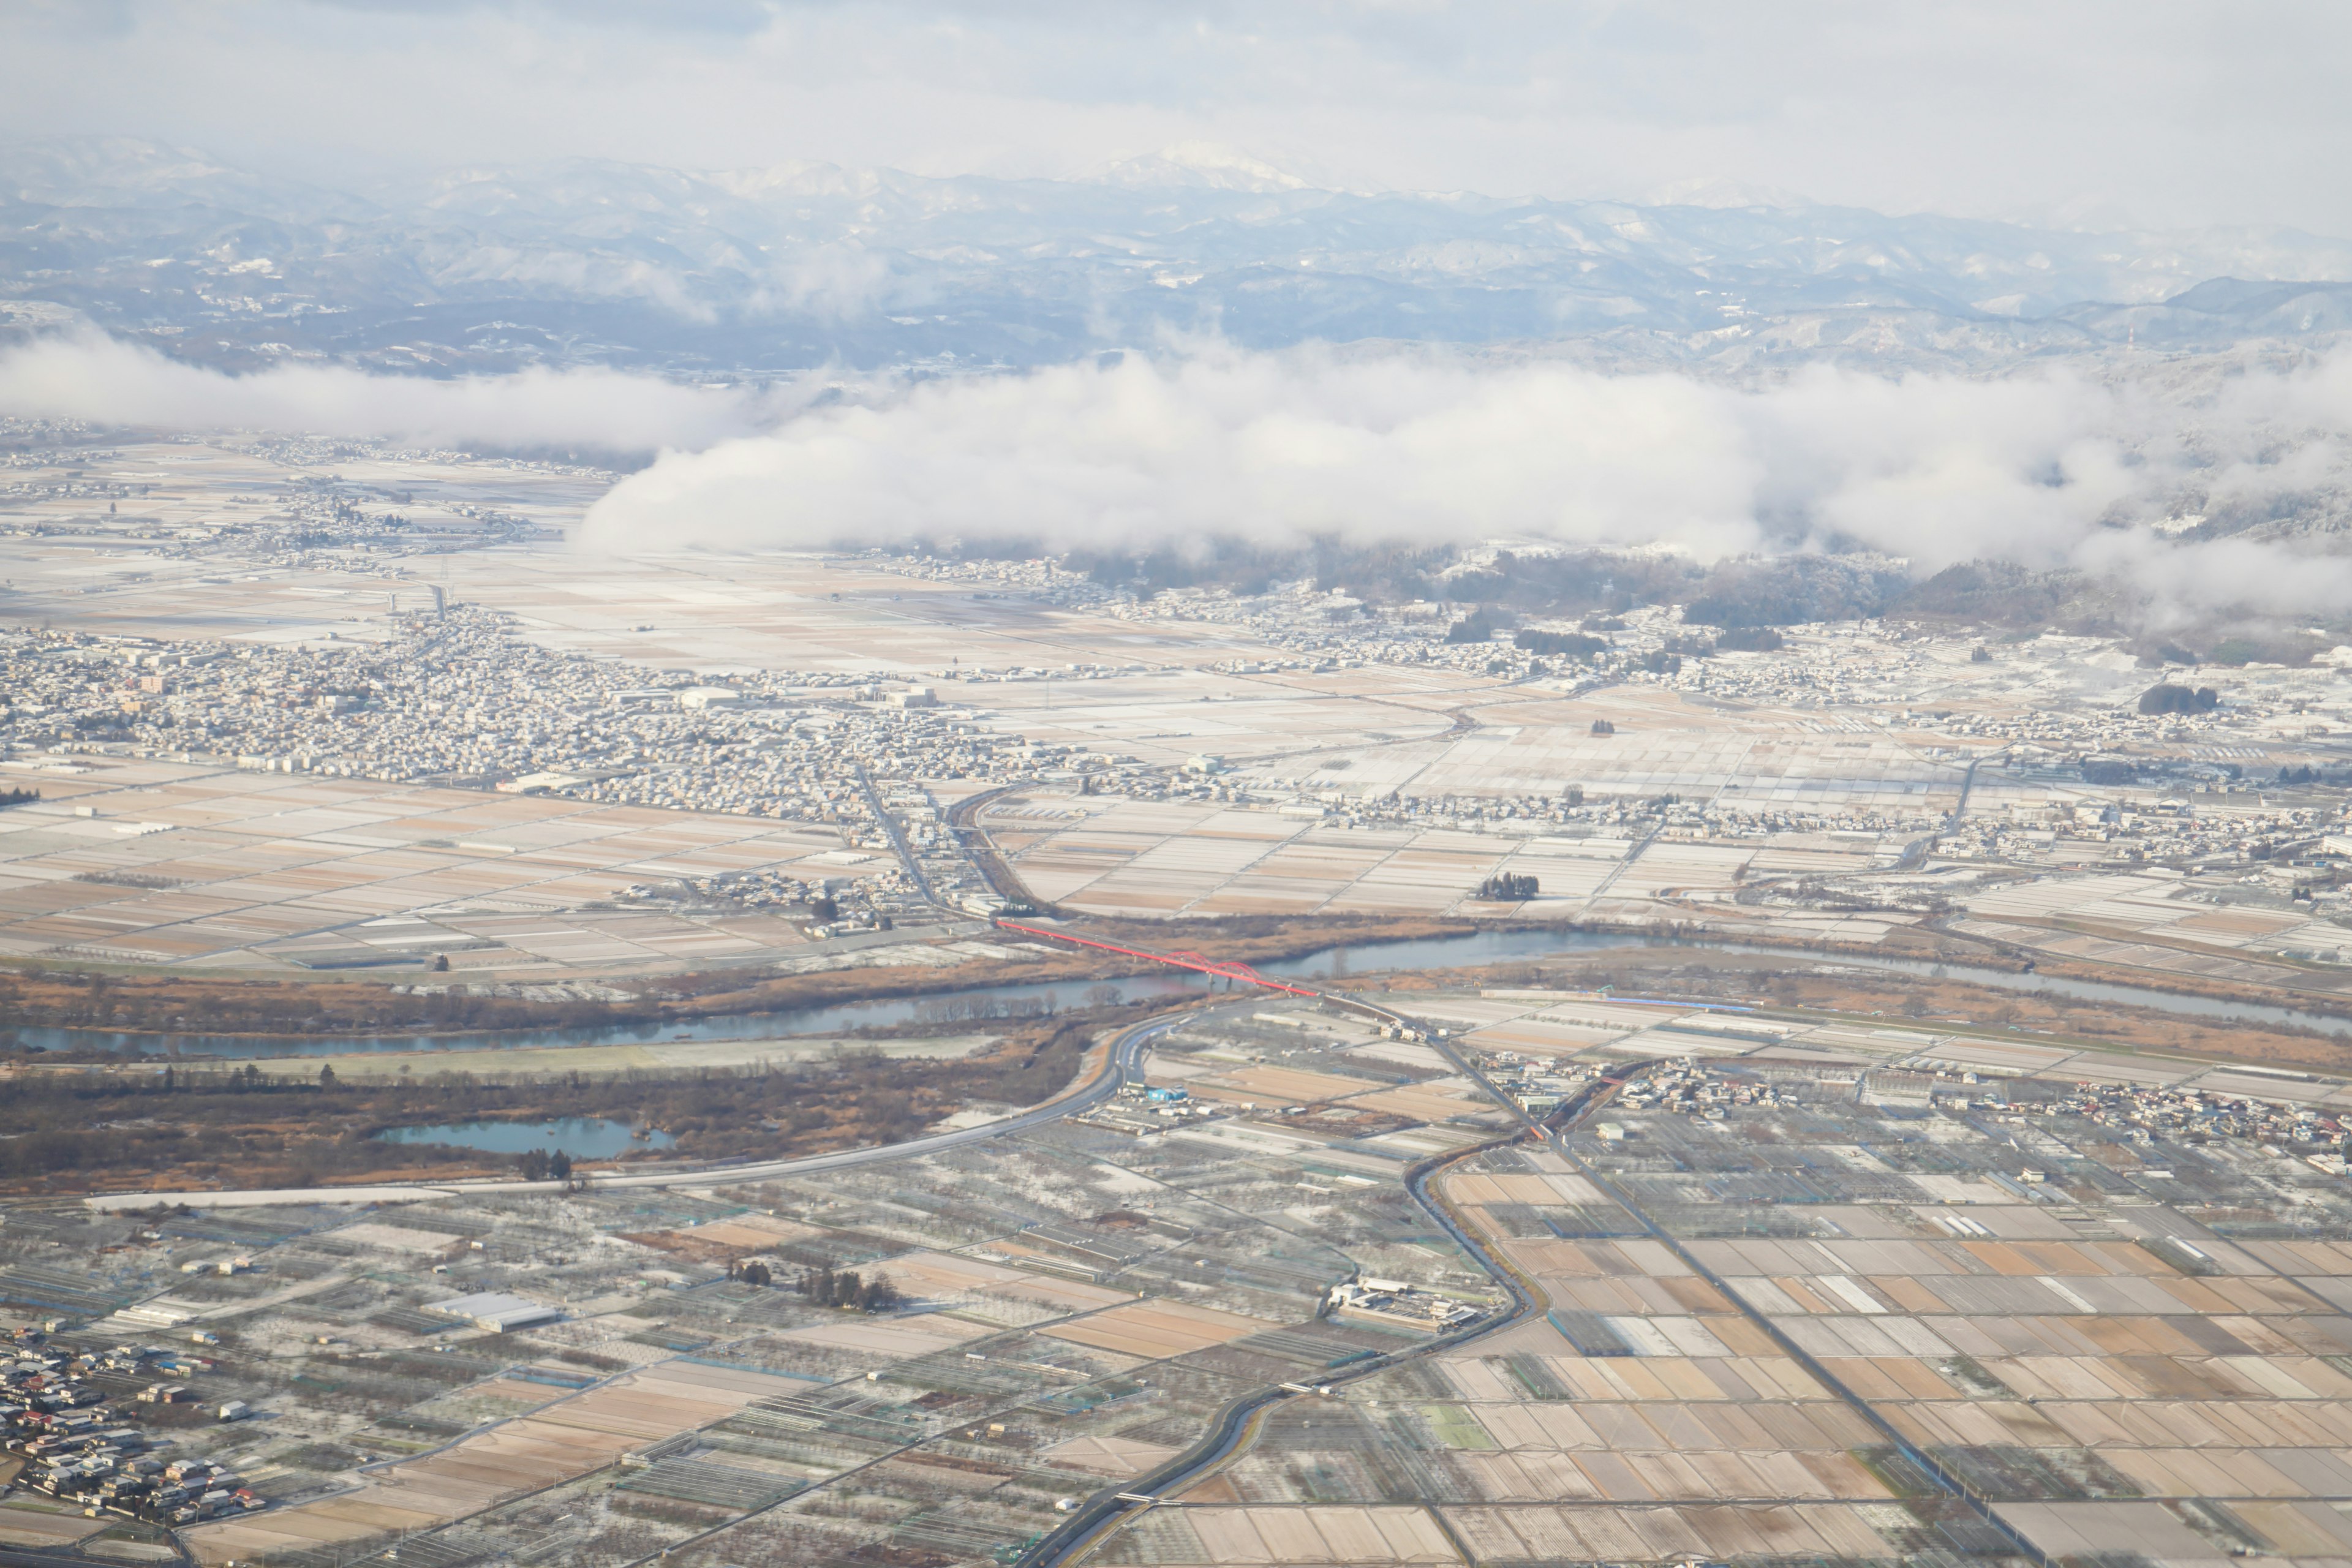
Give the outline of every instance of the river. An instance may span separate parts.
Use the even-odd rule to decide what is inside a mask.
[[[864,1026],[983,1021],[1085,1006],[1093,995],[1115,991],[1121,999],[1231,989],[1231,983],[1173,970],[1117,980],[1013,983],[933,995],[878,999],[819,1007],[672,1022],[436,1035],[419,1033],[287,1038],[218,1035],[151,1035],[75,1028],[19,1028],[24,1042],[54,1050],[78,1048],[203,1058],[435,1050],[456,1052],[555,1047],[638,1045],[658,1042],[753,1040],[850,1032]],[[1635,947],[1676,947],[1968,981],[2007,990],[2148,1007],[2213,1021],[2286,1025],[2352,1038],[2352,1020],[2269,1004],[2218,1000],[2115,983],[2076,980],[1959,964],[1841,953],[1833,955],[1703,939],[1531,930],[1486,931],[1454,936],[1349,944],[1255,966],[1267,978],[1318,982],[1340,990],[1350,977],[1507,962]]]

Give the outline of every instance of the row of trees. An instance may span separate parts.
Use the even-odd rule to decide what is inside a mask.
[[[524,1152],[517,1157],[516,1163],[520,1173],[525,1181],[534,1182],[553,1181],[570,1182],[572,1175],[572,1163],[568,1153],[561,1150],[551,1151],[533,1149]]]
[[[901,1295],[887,1276],[878,1272],[866,1278],[854,1271],[835,1272],[830,1267],[803,1272],[794,1287],[814,1305],[852,1310],[869,1313],[887,1310],[900,1302]]]
[[[835,1271],[828,1267],[803,1270],[788,1287],[807,1298],[814,1305],[868,1312],[882,1312],[898,1305],[903,1298],[887,1276],[878,1272],[866,1278],[855,1271]],[[737,1259],[730,1264],[728,1279],[759,1288],[774,1284],[774,1272],[766,1261]]]
[[[457,992],[399,994],[388,987],[252,981],[226,983],[37,972],[0,979],[0,1026],[91,1026],[172,1033],[295,1035],[351,1031],[482,1031],[529,1026],[558,1028],[639,1023],[657,1027],[666,1015],[653,1001],[543,1003]]]
[[[2220,704],[2219,691],[2210,687],[2194,689],[2169,682],[2160,682],[2142,694],[2137,704],[2138,711],[2146,716],[2178,713],[2191,714],[2211,711]]]

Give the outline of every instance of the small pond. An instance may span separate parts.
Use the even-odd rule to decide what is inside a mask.
[[[671,1135],[656,1131],[636,1139],[629,1123],[611,1119],[572,1118],[535,1122],[488,1121],[388,1129],[375,1135],[378,1140],[399,1143],[447,1145],[504,1154],[519,1154],[537,1148],[551,1153],[560,1151],[578,1159],[606,1159],[637,1149],[667,1149],[676,1142]]]

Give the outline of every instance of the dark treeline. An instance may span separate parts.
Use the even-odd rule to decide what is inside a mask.
[[[1605,638],[1580,633],[1567,633],[1527,629],[1517,632],[1513,640],[1516,647],[1540,655],[1586,658],[1608,651],[1612,645]]]
[[[854,1271],[837,1273],[827,1268],[804,1272],[796,1282],[796,1289],[814,1304],[867,1312],[885,1311],[897,1305],[901,1299],[894,1284],[880,1272],[866,1278]]]
[[[175,1172],[250,1184],[304,1184],[372,1172],[499,1163],[472,1150],[378,1140],[388,1128],[474,1121],[602,1118],[659,1129],[676,1140],[667,1155],[703,1160],[804,1152],[815,1147],[904,1140],[973,1100],[1031,1105],[1057,1090],[1074,1075],[1089,1036],[1084,1018],[1031,1026],[982,1058],[908,1062],[866,1052],[786,1068],[703,1069],[689,1073],[505,1079],[460,1072],[391,1079],[338,1079],[329,1067],[313,1075],[274,1077],[250,1066],[226,1070],[169,1066],[161,1073],[28,1073],[12,1079],[0,1097],[0,1179],[71,1178],[78,1186],[105,1176]]]
[[[1556,615],[1583,612],[1620,612],[1642,605],[1682,599],[1694,579],[1695,568],[1679,559],[1620,556],[1599,551],[1553,554],[1516,554],[1506,551],[1481,567],[1447,575],[1435,597],[1493,605],[1522,613]]]
[[[1796,557],[1727,563],[1711,572],[1685,606],[1685,621],[1732,629],[1812,622],[1869,618],[1887,614],[1912,585],[1899,568],[1856,563],[1833,557]]]
[[[1500,555],[1474,568],[1459,571],[1454,549],[1401,543],[1354,543],[1336,538],[1322,538],[1300,546],[1270,549],[1233,537],[1192,541],[1144,552],[1074,551],[1062,557],[1064,564],[1098,583],[1150,595],[1172,588],[1212,585],[1247,595],[1265,592],[1277,583],[1309,580],[1321,591],[1341,590],[1370,602],[1446,601],[1530,612],[1624,609],[1680,597],[1697,578],[1696,568],[1677,560],[1614,555],[1604,552]]]
[[[1301,546],[1270,549],[1231,536],[1196,541],[1148,552],[1072,551],[1062,558],[1066,566],[1106,586],[1128,588],[1147,596],[1172,588],[1214,584],[1245,595],[1265,593],[1276,583],[1309,579],[1323,591],[1343,588],[1361,598],[1390,602],[1447,597],[1440,575],[1453,558],[1451,549],[1402,544],[1355,544],[1335,538],[1322,538]]]
[[[2138,711],[2145,715],[2177,713],[2191,714],[2208,712],[2219,706],[2219,693],[2211,687],[2196,689],[2166,682],[2154,686],[2141,695],[2137,704]]]
[[[483,1031],[519,1027],[574,1027],[659,1021],[666,1016],[656,1005],[586,1002],[551,1004],[451,992],[414,994],[397,993],[388,986],[346,986],[327,994],[316,984],[262,981],[222,985],[47,973],[0,977],[0,1029],[37,1026],[188,1033],[285,1035],[326,1031]]]
[[[570,1182],[574,1169],[570,1156],[566,1152],[532,1149],[524,1152],[516,1158],[515,1163],[519,1173],[523,1180],[532,1182],[554,1181]]]
[[[1509,628],[1512,616],[1610,615],[1644,605],[1682,604],[1687,623],[1736,632],[1804,623],[1885,616],[1996,626],[2021,632],[2047,628],[2105,635],[2126,630],[2136,616],[2114,587],[2074,571],[2039,571],[2003,561],[1960,563],[1919,581],[1882,559],[1860,555],[1809,554],[1745,557],[1706,566],[1676,557],[1653,558],[1600,551],[1505,552],[1471,566],[1451,547],[1351,543],[1330,538],[1296,547],[1268,548],[1229,537],[1194,541],[1146,552],[1076,551],[1061,557],[1065,564],[1101,584],[1150,595],[1171,588],[1215,584],[1245,595],[1307,577],[1321,590],[1341,589],[1370,602],[1440,601],[1485,610],[1486,629]],[[1045,552],[1034,541],[970,553],[1033,556]],[[2207,656],[2210,662],[2243,662],[2238,644],[2226,639]],[[1759,646],[1725,639],[1717,645],[1728,652]],[[1456,640],[1485,640],[1475,627]]]

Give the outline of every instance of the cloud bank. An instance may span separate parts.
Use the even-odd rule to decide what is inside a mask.
[[[2340,619],[2352,598],[2352,350],[2281,374],[2214,360],[2104,381],[2066,367],[1999,379],[1878,376],[1817,366],[1767,387],[1740,389],[1676,374],[1612,375],[1555,363],[1500,363],[1446,350],[1247,352],[1215,342],[1009,375],[851,383],[823,402],[814,378],[769,390],[695,386],[605,370],[436,380],[305,364],[235,377],[94,334],[45,338],[0,352],[0,414],[194,430],[230,428],[364,437],[462,448],[595,448],[662,454],[593,505],[579,540],[588,549],[819,548],[933,539],[1033,540],[1048,548],[1151,549],[1225,535],[1276,546],[1331,534],[1360,542],[1674,548],[1704,562],[1754,552],[1864,549],[1906,559],[1919,574],[1977,558],[2079,570],[2129,584],[2185,616],[2227,608]]]
[[[0,414],[190,431],[230,428],[379,437],[429,446],[512,448],[588,447],[620,452],[695,449],[760,429],[775,418],[782,405],[736,389],[689,387],[652,377],[604,370],[529,371],[509,375],[446,379],[375,375],[341,366],[297,364],[236,376],[168,359],[148,348],[92,333],[40,337],[0,353]]]
[[[1819,367],[1762,390],[1738,390],[1675,374],[1609,375],[1557,363],[1496,365],[1438,353],[1257,354],[1213,346],[1181,355],[953,381],[799,414],[771,432],[668,455],[613,489],[590,511],[585,542],[610,551],[689,541],[727,547],[808,547],[947,537],[1035,539],[1051,547],[1160,546],[1222,533],[1276,544],[1319,536],[1468,543],[1501,538],[1602,547],[1675,546],[1704,560],[1763,549],[1867,549],[1906,558],[1921,573],[1979,557],[2121,575],[2181,604],[2256,603],[2285,614],[2337,611],[2352,600],[2352,566],[2304,541],[2176,540],[2206,510],[2251,507],[2266,516],[2340,506],[2352,438],[2352,355],[2285,374],[2251,374],[2173,390],[2101,383],[2064,370],[1986,382],[1927,375],[1894,380]]]

